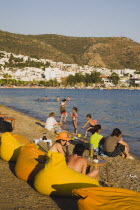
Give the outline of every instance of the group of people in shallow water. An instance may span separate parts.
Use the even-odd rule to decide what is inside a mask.
[[[81,173],[86,174],[91,177],[96,177],[98,174],[98,170],[90,171],[92,172],[87,172],[87,167],[88,163],[86,158],[82,157],[83,154],[85,150],[85,147],[83,143],[78,144],[74,147],[72,155],[69,155],[68,147],[69,145],[69,140],[72,140],[68,136],[67,132],[63,132],[61,128],[62,122],[66,122],[67,117],[68,115],[66,111],[66,99],[63,99],[60,105],[60,112],[61,116],[60,118],[60,122],[55,121],[55,113],[53,112],[50,113],[49,116],[46,121],[45,128],[51,131],[58,132],[58,136],[56,139],[56,141],[50,149],[50,151],[59,152],[66,156],[67,163],[70,168],[76,171]],[[87,114],[86,117],[87,121],[83,126],[82,128],[86,128],[85,134],[84,138],[86,138],[89,131],[91,134],[89,140],[83,140],[89,143],[89,150],[93,149],[96,153],[105,155],[109,157],[115,157],[119,155],[128,159],[134,160],[132,159],[134,159],[129,153],[129,147],[127,143],[123,140],[122,135],[120,129],[116,128],[113,130],[111,135],[107,137],[104,137],[101,133],[101,125],[96,123],[98,122],[97,121],[92,119],[92,118],[91,114]],[[71,116],[74,129],[74,133],[76,136],[77,132],[77,128],[78,116],[77,111],[78,111],[77,107],[73,107],[71,112],[70,114]],[[63,147],[66,147],[66,151],[63,150]]]
[[[49,97],[47,96],[45,96],[43,100],[47,101],[48,99],[49,101]],[[55,100],[56,101],[60,101],[60,98],[57,96]],[[67,101],[70,101],[71,99],[69,95],[67,98]],[[41,101],[40,97],[39,99],[38,97],[37,101]]]

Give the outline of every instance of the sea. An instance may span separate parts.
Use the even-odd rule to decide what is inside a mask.
[[[114,128],[118,128],[122,131],[122,135],[123,139],[127,142],[130,148],[130,152],[136,156],[140,157],[140,90],[127,90],[123,89],[119,90],[81,89],[35,89],[4,88],[0,88],[0,104],[4,105],[13,109],[40,120],[45,122],[50,112],[55,112],[57,121],[61,120],[60,119],[60,102],[62,101],[56,102],[57,95],[61,100],[70,96],[72,101],[67,101],[67,105],[66,109],[68,114],[67,122],[63,124],[63,128],[71,132],[74,132],[70,115],[70,113],[73,107],[78,107],[78,133],[84,135],[85,131],[82,127],[86,122],[86,115],[91,114],[93,119],[98,121],[98,124],[101,124],[102,128],[101,134],[106,137],[111,134]],[[49,100],[43,100],[47,96]],[[40,101],[36,100],[40,97]]]

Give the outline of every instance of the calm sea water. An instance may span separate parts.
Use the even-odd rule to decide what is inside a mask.
[[[105,136],[110,135],[114,128],[118,128],[122,130],[124,140],[129,144],[131,152],[136,155],[140,157],[140,90],[92,90],[74,89],[70,90],[66,89],[0,89],[0,104],[8,106],[26,114],[41,120],[45,122],[48,115],[52,111],[56,113],[56,119],[59,120],[60,118],[60,102],[55,101],[56,96],[58,96],[62,99],[67,98],[67,96],[70,96],[72,100],[67,103],[67,109],[68,115],[74,106],[78,107],[78,133],[84,134],[85,130],[81,128],[86,121],[85,116],[90,113],[94,119],[98,120],[98,123],[102,125],[102,134]],[[66,124],[65,123],[64,128],[72,132],[73,130],[71,119],[69,114]],[[45,96],[49,97],[48,101],[43,100]],[[37,98],[41,98],[41,101],[37,101]]]

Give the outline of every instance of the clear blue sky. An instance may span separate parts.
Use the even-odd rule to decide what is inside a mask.
[[[23,34],[58,34],[71,36],[90,37],[97,37],[120,36],[124,36],[132,39],[135,41],[140,42],[140,0],[0,0],[0,30]]]

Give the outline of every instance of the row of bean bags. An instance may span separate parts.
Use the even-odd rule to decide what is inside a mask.
[[[33,142],[22,147],[20,151],[19,156],[18,156],[15,168],[15,173],[18,178],[23,180],[31,182],[40,169],[42,169],[44,165],[37,160],[39,160],[44,161],[46,156],[45,157],[45,153],[39,149],[39,147],[35,144]]]
[[[77,188],[92,187],[98,187],[99,185],[98,181],[95,179],[82,174],[71,169],[67,167],[67,166],[64,155],[61,154],[57,152],[53,152],[49,151],[48,153],[49,159],[50,157],[49,161],[42,170],[41,169],[35,177],[34,186],[37,191],[43,194],[48,195],[68,196],[72,196],[72,190]]]
[[[78,209],[81,210],[113,210],[139,210],[140,208],[140,193],[135,192],[130,190],[120,188],[102,187],[91,188],[77,189],[73,190],[73,195],[75,195],[80,198],[78,201]]]
[[[47,155],[48,163],[44,165],[38,162],[38,159],[44,161],[46,155],[43,151],[39,150],[38,145],[28,143],[28,141],[25,137],[18,135],[14,135],[10,133],[6,133],[2,135],[0,151],[2,159],[9,161],[9,160],[16,161],[15,172],[18,178],[28,181],[34,181],[34,186],[37,191],[43,194],[48,195],[68,196],[72,196],[72,191],[75,196],[81,197],[78,201],[79,210],[92,210],[90,209],[99,210],[130,210],[138,210],[140,205],[140,194],[133,191],[119,188],[102,187],[98,187],[99,183],[94,179],[80,173],[74,171],[67,167],[64,156],[60,153],[54,152],[49,151]]]
[[[28,139],[23,136],[15,134],[9,133],[11,132],[7,132],[3,134],[2,133],[1,140],[1,145],[0,150],[1,158],[6,161],[16,161],[20,151],[21,147],[29,143]]]

